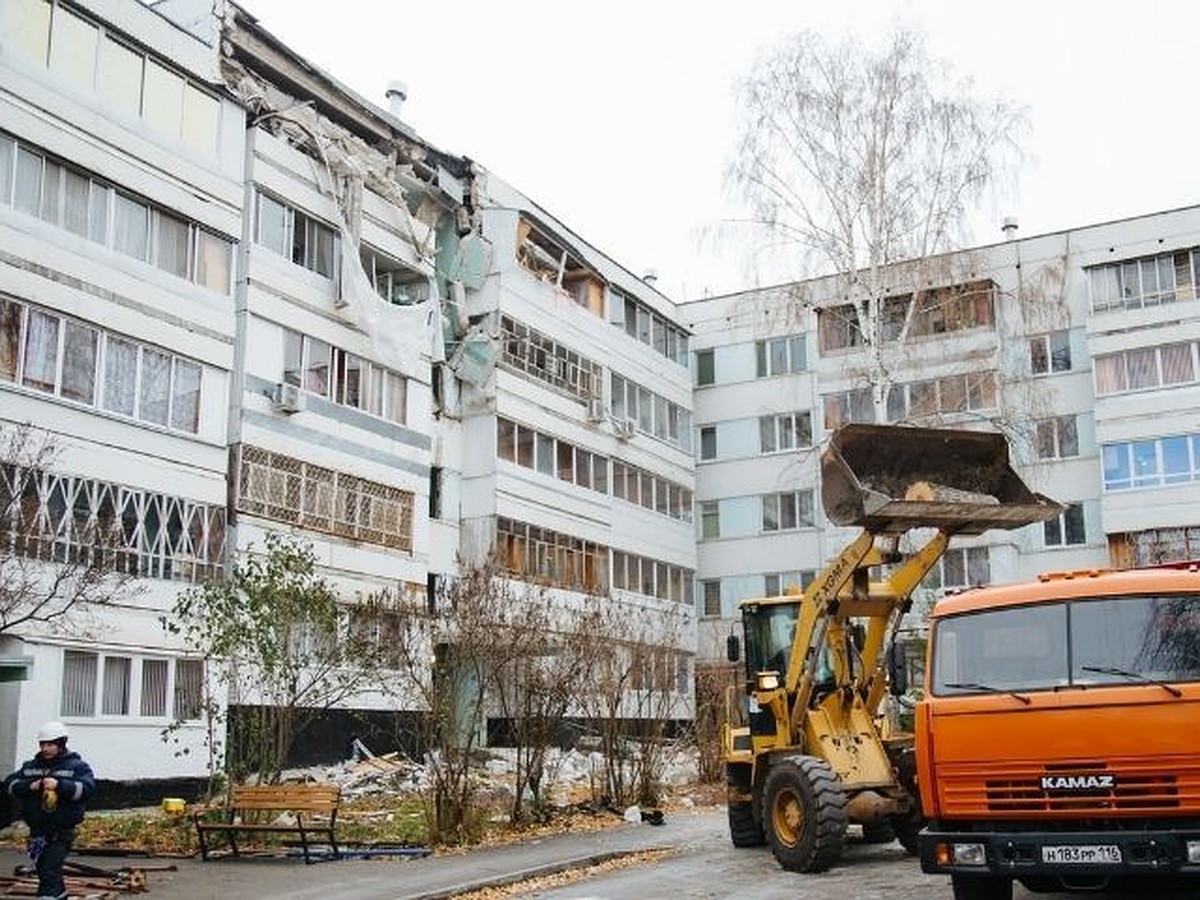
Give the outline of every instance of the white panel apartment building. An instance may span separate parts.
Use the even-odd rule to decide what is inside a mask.
[[[680,308],[694,330],[698,548],[699,665],[722,661],[725,636],[737,629],[737,601],[806,583],[854,534],[828,525],[820,505],[817,459],[827,433],[843,422],[882,420],[927,425],[999,428],[1011,438],[1012,460],[1031,487],[1067,505],[1056,521],[953,541],[923,597],[928,602],[944,589],[1031,577],[1037,572],[1200,559],[1200,251],[1200,208],[1193,207],[962,251],[922,267],[895,267],[896,297],[888,302],[880,351],[887,382],[871,387],[864,345],[838,279],[830,278],[696,301]]]
[[[632,620],[667,611],[680,624],[668,674],[680,702],[672,717],[689,718],[695,556],[689,345],[671,302],[483,169],[422,143],[394,113],[374,107],[295,55],[235,6],[185,1],[147,5],[129,0],[3,0],[0,17],[0,425],[30,424],[57,448],[16,510],[36,521],[37,554],[48,560],[68,555],[97,523],[119,523],[119,554],[131,584],[75,628],[23,626],[0,633],[0,669],[28,677],[0,684],[0,760],[13,764],[27,753],[41,721],[61,717],[104,779],[198,778],[206,773],[199,699],[211,672],[159,622],[180,591],[219,572],[275,531],[307,541],[350,608],[357,597],[387,591],[402,605],[432,603],[438,581],[455,573],[457,562],[497,550],[512,575],[552,587],[565,602],[620,602]],[[352,726],[346,710],[328,726],[314,755],[341,753]],[[354,704],[358,717],[391,713],[383,698],[364,696]],[[168,746],[161,730],[179,715],[188,721]],[[227,698],[232,706],[257,702],[248,695]]]
[[[57,445],[19,509],[36,522],[40,557],[68,556],[91,523],[116,523],[131,589],[90,613],[86,628],[27,627],[0,634],[0,661],[30,677],[0,684],[0,761],[17,762],[43,719],[62,717],[104,779],[188,778],[204,775],[203,725],[192,718],[169,747],[159,734],[176,715],[197,711],[206,676],[200,661],[159,623],[180,589],[219,572],[274,530],[301,536],[346,600],[386,590],[403,603],[428,604],[439,580],[490,552],[517,579],[549,587],[565,604],[610,602],[633,622],[673,619],[675,642],[654,672],[675,690],[674,719],[689,718],[694,665],[719,662],[740,600],[800,584],[840,550],[848,535],[823,523],[815,455],[835,424],[874,415],[897,421],[1003,428],[1030,485],[1068,504],[1060,521],[961,541],[946,554],[931,590],[1061,569],[1200,558],[1200,357],[1200,207],[975,248],[921,268],[899,266],[883,355],[887,384],[869,384],[861,340],[833,278],[676,305],[512,187],[468,160],[432,149],[401,122],[308,65],[230,3],[215,18],[209,0],[144,5],[133,0],[2,0],[0,22],[0,423],[31,423]],[[360,697],[357,714],[385,716],[393,710],[380,698]],[[334,717],[320,752],[334,752],[343,720]],[[920,303],[909,317],[914,272]]]

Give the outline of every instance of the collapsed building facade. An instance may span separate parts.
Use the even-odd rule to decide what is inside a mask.
[[[0,415],[8,432],[52,446],[52,454],[6,460],[9,562],[61,571],[102,528],[120,558],[120,593],[51,621],[6,619],[0,634],[0,756],[18,760],[42,720],[61,717],[104,779],[115,780],[201,778],[207,763],[203,702],[220,688],[194,649],[161,625],[179,592],[222,573],[278,532],[307,542],[350,615],[363,596],[390,598],[372,626],[376,641],[389,642],[407,609],[430,609],[461,567],[495,558],[506,577],[548,588],[567,606],[585,597],[628,606],[632,617],[668,609],[677,622],[667,659],[676,718],[689,718],[693,571],[689,345],[668,300],[481,166],[420,140],[394,110],[373,105],[300,58],[234,3],[13,0],[0,11],[0,320]],[[326,713],[299,753],[309,759],[340,758],[356,730],[414,710],[366,693]],[[218,696],[230,721],[262,699],[251,692]]]

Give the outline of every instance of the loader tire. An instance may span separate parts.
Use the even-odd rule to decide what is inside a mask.
[[[761,823],[755,819],[752,803],[748,802],[728,803],[728,816],[730,836],[733,846],[737,848],[760,847],[766,844],[766,837]]]
[[[781,761],[773,767],[765,782],[763,815],[768,842],[776,859],[784,869],[799,872],[817,872],[825,870],[837,860],[843,849],[848,822],[845,806],[845,797],[835,774],[825,761],[812,756],[795,756]]]

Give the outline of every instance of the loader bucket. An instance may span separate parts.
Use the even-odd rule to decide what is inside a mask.
[[[874,533],[902,533],[912,528],[931,527],[957,534],[978,534],[993,528],[1013,529],[1060,514],[1062,506],[1030,490],[1008,464],[1008,445],[1003,435],[976,431],[922,428],[888,425],[850,424],[835,431],[821,459],[823,505],[830,521],[838,525],[858,525]]]

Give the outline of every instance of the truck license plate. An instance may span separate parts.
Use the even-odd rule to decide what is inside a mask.
[[[1042,847],[1042,858],[1044,863],[1067,864],[1119,864],[1121,860],[1121,852],[1118,845],[1055,845]]]

